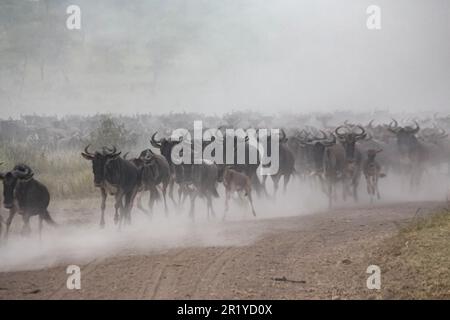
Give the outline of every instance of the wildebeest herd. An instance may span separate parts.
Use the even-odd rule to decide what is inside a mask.
[[[250,212],[256,216],[254,200],[260,198],[270,198],[275,199],[282,176],[286,192],[293,177],[305,182],[312,188],[326,195],[329,208],[340,199],[358,201],[361,181],[365,180],[365,187],[371,202],[381,198],[379,179],[396,175],[407,181],[408,189],[413,192],[419,189],[424,176],[431,170],[442,171],[449,175],[450,165],[450,143],[446,130],[436,125],[422,128],[418,121],[411,121],[403,126],[394,118],[391,122],[375,124],[373,120],[364,125],[346,121],[336,126],[306,126],[298,128],[281,128],[278,136],[266,135],[267,140],[278,139],[279,169],[271,176],[273,191],[269,193],[266,187],[266,176],[258,175],[258,169],[262,162],[250,163],[248,155],[252,147],[250,132],[258,133],[259,129],[247,130],[245,136],[233,136],[232,150],[223,148],[223,157],[237,158],[239,143],[245,152],[244,163],[224,164],[205,159],[198,163],[175,163],[172,158],[173,148],[180,144],[187,144],[195,155],[194,142],[189,139],[174,139],[170,136],[161,136],[155,131],[149,139],[150,145],[135,158],[130,158],[112,145],[94,150],[88,145],[81,151],[81,156],[92,163],[93,183],[101,192],[101,209],[100,226],[104,227],[107,194],[115,197],[115,208],[114,222],[120,226],[131,223],[133,205],[150,215],[156,202],[162,198],[166,216],[169,212],[168,197],[174,206],[181,206],[186,200],[190,200],[189,216],[194,219],[196,198],[205,198],[208,218],[215,217],[214,198],[219,198],[219,185],[223,185],[224,190],[225,214],[228,210],[231,197],[236,192],[248,200]],[[10,171],[0,173],[0,178],[3,182],[3,206],[10,211],[6,221],[0,220],[0,227],[5,224],[7,238],[13,217],[18,213],[24,220],[23,234],[29,233],[29,219],[36,214],[39,218],[39,231],[44,221],[56,226],[47,209],[50,199],[48,189],[35,178],[31,164],[18,164]],[[142,203],[143,194],[149,193],[148,209]],[[201,147],[204,151],[212,141],[202,141]],[[223,135],[223,146],[230,137]]]

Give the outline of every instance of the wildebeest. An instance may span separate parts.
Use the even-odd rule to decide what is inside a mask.
[[[173,195],[174,183],[177,182],[179,186],[178,193],[178,203],[181,203],[181,198],[183,191],[187,191],[186,187],[185,182],[188,178],[185,173],[185,171],[189,171],[189,164],[185,164],[175,165],[172,160],[171,153],[173,148],[178,144],[183,142],[182,138],[178,140],[172,140],[171,137],[167,138],[164,137],[158,140],[156,139],[157,131],[152,136],[150,140],[151,145],[159,150],[161,155],[166,159],[169,165],[170,170],[169,191],[169,196],[175,204],[175,201]]]
[[[189,195],[190,195],[191,205],[189,213],[192,219],[194,218],[195,208],[195,201],[197,196],[203,197],[206,199],[207,211],[207,217],[215,216],[212,199],[220,196],[217,191],[217,187],[219,174],[217,165],[211,161],[207,160],[203,160],[201,164],[194,164],[188,167],[191,171],[190,175],[193,179],[187,184]]]
[[[363,159],[363,155],[356,144],[359,140],[365,139],[367,135],[364,128],[359,125],[349,126],[348,124],[344,126],[340,126],[335,129],[335,134],[344,148],[345,154],[345,164],[343,174],[343,195],[345,200],[347,195],[351,193],[355,201],[359,200],[357,191],[361,176],[361,168]],[[356,133],[355,129],[359,129],[360,131]],[[346,129],[343,133],[342,129]]]
[[[417,139],[416,135],[420,130],[419,124],[415,120],[415,127],[407,126],[403,127],[399,126],[397,121],[393,120],[389,126],[389,130],[396,135],[398,150],[405,162],[406,170],[410,177],[410,184],[411,188],[416,188],[419,186],[424,170],[424,166],[429,158],[429,151],[426,145]]]
[[[142,151],[138,158],[130,160],[140,169],[140,186],[139,191],[149,191],[149,204],[150,212],[152,212],[153,206],[156,200],[160,198],[159,192],[157,187],[161,184],[166,216],[168,212],[166,196],[167,187],[170,181],[170,167],[168,162],[165,157],[153,153],[150,149],[147,149]],[[142,192],[138,197],[137,204],[140,209],[146,211],[142,208],[141,201]]]
[[[291,177],[295,171],[295,158],[293,153],[287,144],[288,140],[285,132],[282,128],[280,131],[279,142],[278,158],[279,160],[279,167],[277,172],[271,176],[274,186],[274,191],[273,196],[275,197],[277,193],[280,179],[284,176],[284,192],[286,192],[288,183],[289,183]],[[267,149],[268,154],[272,154],[276,150],[271,150],[271,139],[276,138],[269,135],[267,137]],[[263,186],[267,178],[266,174],[263,179]]]
[[[369,149],[367,152],[367,157],[363,163],[363,172],[366,180],[367,186],[367,191],[370,197],[372,202],[375,195],[380,199],[380,194],[378,186],[378,182],[379,178],[385,177],[385,174],[381,173],[381,166],[375,158],[378,153],[382,152],[382,149],[374,150],[376,149]]]
[[[250,178],[246,175],[233,169],[228,166],[225,166],[220,174],[226,191],[225,210],[223,218],[225,220],[225,216],[229,209],[229,201],[231,197],[234,192],[244,192],[248,199],[250,204],[253,216],[257,216],[256,215],[253,204],[252,197],[252,186]]]
[[[24,223],[22,234],[28,234],[31,230],[29,224],[30,217],[37,215],[39,218],[39,235],[41,235],[44,220],[49,224],[55,226],[56,224],[49,214],[48,207],[50,200],[50,195],[47,187],[40,182],[33,178],[34,174],[31,168],[24,164],[14,166],[13,170],[5,173],[0,173],[0,178],[3,182],[3,203],[5,208],[9,210],[9,216],[6,222],[6,238],[8,237],[10,226],[16,212],[22,216]]]
[[[92,161],[92,165],[94,177],[94,183],[96,187],[100,188],[102,197],[100,226],[104,227],[105,224],[104,215],[106,204],[107,193],[115,196],[115,210],[114,221],[117,225],[119,221],[119,209],[120,211],[120,222],[124,222],[131,223],[131,213],[132,205],[140,184],[140,177],[138,168],[131,162],[120,157],[121,152],[118,152],[116,148],[111,149],[103,148],[102,152],[91,153],[88,149],[88,145],[81,154],[86,159]]]
[[[218,169],[216,164],[208,160],[203,160],[201,164],[194,164],[194,156],[195,158],[193,143],[183,139],[175,140],[163,138],[159,141],[155,139],[156,132],[152,137],[151,140],[152,145],[160,150],[161,154],[165,157],[171,166],[174,180],[179,185],[179,202],[181,202],[182,193],[184,193],[184,197],[189,195],[191,204],[189,213],[192,218],[194,217],[195,201],[198,196],[206,198],[207,210],[207,216],[214,215],[214,210],[212,204],[212,197],[218,197],[217,189],[216,189],[218,181]],[[174,164],[171,157],[173,148],[180,143],[186,143],[186,148],[190,148],[191,152],[191,158],[189,163]]]

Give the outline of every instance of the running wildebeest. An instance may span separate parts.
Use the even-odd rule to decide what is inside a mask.
[[[343,181],[343,196],[345,201],[347,195],[351,193],[355,202],[358,200],[358,195],[357,191],[361,176],[361,169],[363,158],[363,156],[356,143],[360,140],[365,139],[367,135],[365,129],[359,125],[351,125],[347,124],[344,126],[340,126],[335,129],[335,134],[338,138],[345,151],[345,163]],[[354,132],[357,127],[360,131],[358,132]],[[344,132],[340,129],[345,129],[345,132]]]
[[[92,165],[94,177],[94,183],[96,187],[100,188],[102,197],[100,226],[104,227],[105,224],[104,215],[106,204],[107,193],[115,196],[115,211],[114,220],[115,224],[124,222],[131,223],[131,211],[134,199],[138,190],[140,182],[140,177],[138,168],[131,162],[120,157],[121,152],[117,152],[116,148],[111,149],[103,148],[102,152],[89,153],[89,144],[81,154],[86,159],[92,161]],[[119,218],[119,209],[120,211],[120,221]]]
[[[190,196],[191,204],[189,213],[192,219],[194,218],[195,204],[195,200],[197,196],[206,198],[207,212],[207,219],[211,216],[215,216],[212,200],[213,197],[218,199],[219,195],[217,191],[218,177],[219,177],[218,168],[216,164],[209,160],[203,160],[201,164],[194,164],[189,167],[191,171],[190,175],[192,178],[188,185],[188,191]]]
[[[380,194],[378,186],[378,182],[379,178],[385,177],[385,174],[381,173],[381,166],[375,158],[378,153],[382,152],[382,149],[374,150],[376,149],[369,149],[367,152],[367,159],[364,160],[363,165],[363,172],[366,180],[367,186],[367,191],[370,197],[372,202],[375,195],[380,199]]]
[[[281,177],[284,177],[284,186],[283,190],[286,192],[289,181],[291,177],[295,171],[295,158],[294,154],[289,147],[287,143],[288,139],[284,130],[280,128],[279,145],[278,155],[279,163],[279,167],[277,173],[270,175],[274,185],[273,197],[275,197],[277,193],[278,188]],[[271,139],[276,138],[269,135],[267,137],[268,141],[267,142],[268,154],[272,154],[275,150],[271,150]],[[263,184],[265,187],[265,182],[267,178],[267,175],[264,175],[263,180]]]
[[[425,169],[425,164],[429,159],[429,148],[422,142],[417,139],[416,135],[420,130],[419,124],[415,120],[415,127],[407,126],[403,127],[399,126],[397,121],[393,120],[389,126],[389,131],[396,134],[398,150],[400,152],[400,156],[405,160],[407,172],[410,177],[410,187],[414,189],[418,187]]]
[[[189,195],[191,204],[190,210],[189,212],[191,217],[194,218],[195,203],[197,196],[205,197],[207,205],[207,216],[214,215],[214,210],[212,204],[212,197],[219,197],[216,188],[218,180],[218,169],[216,164],[208,160],[203,160],[201,164],[194,164],[194,148],[192,142],[186,141],[182,138],[175,140],[163,138],[159,141],[155,139],[156,132],[152,137],[151,142],[153,146],[160,149],[160,153],[165,157],[171,166],[174,180],[178,184],[179,202],[180,204],[182,194],[185,194],[183,199]],[[174,164],[171,157],[172,150],[174,146],[181,143],[187,143],[186,148],[191,148],[191,162],[189,163]]]
[[[166,216],[168,213],[166,198],[167,187],[170,181],[170,167],[168,162],[165,157],[153,153],[150,149],[147,149],[142,151],[138,158],[130,160],[140,169],[140,191],[149,191],[150,196],[149,199],[150,214],[152,212],[154,203],[161,198],[157,187],[161,184]],[[138,208],[145,211],[142,207],[141,202],[142,193],[138,196],[137,203]]]
[[[22,231],[24,235],[29,234],[31,230],[29,224],[30,217],[37,215],[39,218],[39,235],[41,235],[44,220],[50,225],[56,226],[56,224],[49,214],[48,207],[50,200],[50,195],[46,186],[33,178],[34,174],[31,168],[24,164],[14,166],[13,170],[5,173],[0,173],[0,178],[3,182],[3,199],[4,207],[9,210],[9,216],[6,222],[6,233],[5,237],[7,238],[9,233],[11,223],[16,213],[20,214],[23,218],[24,224]]]
[[[173,140],[169,137],[168,139],[164,137],[159,140],[156,139],[157,131],[152,136],[150,140],[151,145],[159,150],[161,155],[166,159],[169,165],[170,170],[169,191],[169,196],[174,203],[176,203],[173,196],[174,183],[177,182],[179,186],[178,193],[179,196],[178,203],[181,203],[181,198],[183,191],[186,191],[186,186],[184,182],[187,178],[185,176],[185,172],[188,166],[183,164],[179,165],[175,165],[172,160],[171,153],[174,146],[178,144],[183,142],[183,138],[177,140]]]

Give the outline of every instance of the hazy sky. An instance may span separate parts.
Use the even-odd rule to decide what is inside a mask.
[[[390,0],[376,1],[354,0],[337,1],[329,0],[231,0],[87,1],[48,1],[49,17],[43,1],[27,1],[33,9],[25,14],[19,4],[26,1],[6,1],[1,5],[0,60],[15,67],[0,67],[0,117],[16,116],[22,113],[48,113],[53,114],[106,112],[129,113],[141,112],[196,111],[218,113],[240,109],[260,110],[265,112],[327,110],[342,108],[355,110],[381,108],[390,108],[396,111],[448,110],[450,105],[450,2],[446,0]],[[65,8],[70,4],[79,4],[82,14],[80,31],[65,30]],[[371,3],[381,7],[381,30],[368,30],[366,9]],[[11,20],[11,15],[22,15],[21,19]],[[45,25],[46,19],[53,20]]]

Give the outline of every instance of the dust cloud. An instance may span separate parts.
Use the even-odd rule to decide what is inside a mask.
[[[286,217],[309,215],[328,209],[327,198],[312,181],[305,181],[297,178],[290,182],[285,194],[281,188],[275,198],[260,198],[254,195],[254,200],[257,217],[253,217],[246,199],[236,194],[230,204],[230,208],[224,221],[224,199],[223,188],[219,187],[220,198],[214,200],[216,216],[207,219],[205,202],[202,198],[196,200],[195,221],[189,218],[189,198],[181,208],[169,201],[169,217],[165,216],[162,203],[157,204],[152,218],[134,207],[132,214],[132,224],[119,229],[113,222],[113,203],[109,200],[106,212],[106,229],[100,229],[98,225],[100,214],[99,206],[100,198],[80,201],[67,201],[56,203],[50,208],[52,216],[60,225],[56,228],[45,225],[41,241],[38,236],[37,221],[32,220],[32,234],[26,237],[19,235],[22,224],[20,217],[15,218],[8,243],[3,242],[0,248],[0,272],[41,269],[59,265],[86,264],[94,260],[123,255],[146,254],[155,253],[167,250],[194,247],[246,246],[277,228],[276,221]],[[371,203],[365,191],[365,180],[361,180],[359,191],[360,198],[357,204],[351,199],[344,202],[341,198],[340,190],[337,191],[337,202],[335,208],[349,208],[373,206],[410,201],[443,201],[449,193],[449,184],[442,172],[436,171],[425,177],[420,190],[409,191],[408,179],[394,174],[379,181],[382,199]],[[270,227],[257,223],[271,219],[275,223]],[[270,177],[267,182],[267,190],[271,196],[273,192]]]

